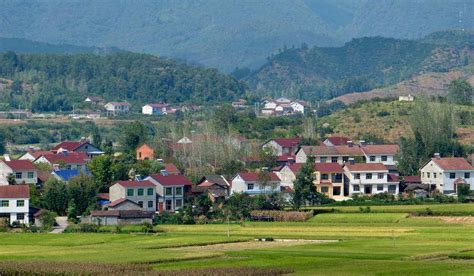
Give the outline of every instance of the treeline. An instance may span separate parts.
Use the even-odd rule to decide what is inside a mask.
[[[13,84],[2,86],[7,88],[1,90],[3,101],[11,107],[29,108],[34,111],[52,111],[71,110],[75,103],[82,102],[85,96],[99,96],[111,101],[125,100],[134,103],[158,102],[179,103],[187,102],[198,103],[230,101],[244,96],[246,89],[245,85],[231,77],[220,73],[215,69],[209,69],[181,64],[165,59],[150,55],[133,53],[119,53],[108,55],[78,54],[72,55],[50,55],[18,54],[11,52],[0,54],[0,78],[13,80]]]

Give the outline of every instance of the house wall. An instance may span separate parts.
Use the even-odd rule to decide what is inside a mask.
[[[120,204],[115,207],[108,207],[108,210],[142,210],[142,208],[141,208],[135,204],[132,203],[128,201],[126,201]]]
[[[272,150],[278,156],[282,156],[283,154],[283,148],[278,144],[274,141],[272,140],[263,145],[263,146],[264,149],[268,148]]]
[[[295,158],[295,163],[306,163],[307,159],[307,155],[306,154],[303,150],[299,150],[296,155]]]
[[[277,172],[275,172],[277,175],[281,180],[281,185],[284,186],[288,186],[293,188],[296,177],[295,173],[290,169],[289,170],[288,166],[285,166],[284,168]]]
[[[33,162],[36,158],[33,156],[28,152],[24,154],[19,158],[17,159],[21,160],[29,160]]]
[[[7,179],[9,174],[11,173],[16,176],[16,173],[21,173],[22,177],[20,178],[16,178],[16,183],[19,184],[25,183],[26,184],[36,184],[38,179],[37,172],[36,170],[13,170],[4,163],[0,161],[0,185],[8,185],[8,181]],[[28,177],[28,173],[33,173],[32,177],[30,178]]]
[[[108,226],[109,225],[117,225],[119,224],[119,220],[117,217],[99,216],[91,216],[90,219],[90,223],[97,224],[100,222],[100,225]]]
[[[349,171],[345,166],[344,173],[346,177],[349,182],[349,195],[358,194],[365,194],[365,187],[371,187],[371,194],[383,193],[384,192],[389,192],[389,185],[396,185],[396,188],[394,194],[399,194],[399,183],[388,182],[388,171],[376,171],[366,172],[368,171],[361,172]],[[372,179],[367,179],[366,177],[367,173],[372,173]],[[383,179],[378,179],[378,173],[384,173]],[[377,190],[377,185],[383,185],[383,190]],[[355,179],[355,174],[360,173],[360,179]],[[359,191],[354,190],[355,185],[359,185]]]
[[[341,178],[340,182],[335,182],[335,174],[337,173],[322,173],[318,171],[315,171],[315,179],[314,183],[316,187],[318,192],[323,193],[329,197],[335,199],[339,199],[344,197],[344,175],[345,174],[341,173]],[[323,174],[328,174],[328,181],[322,181],[321,176]],[[340,192],[338,195],[334,195],[334,187],[338,187],[340,188]],[[322,186],[323,187],[327,187],[328,191],[327,192],[323,192]]]
[[[365,155],[366,159],[366,163],[382,163],[385,165],[396,165],[395,159],[394,155],[384,154],[379,154],[375,155],[374,154],[370,155]],[[382,156],[387,156],[387,160],[386,161],[382,161]],[[373,161],[370,160],[371,155],[375,157],[375,160]]]
[[[470,189],[474,191],[474,171],[444,171],[432,161],[429,161],[421,170],[421,182],[424,184],[435,184],[438,190],[439,190],[446,194],[455,193],[454,181],[459,178],[465,179],[466,183],[470,185]],[[464,178],[465,173],[470,173],[469,179]],[[452,180],[450,177],[451,172],[455,174],[455,176]],[[434,173],[436,173],[436,177],[434,177]],[[429,177],[427,176],[429,172]]]
[[[160,197],[160,202],[163,202],[162,210],[159,211],[168,211],[173,212],[180,209],[184,206],[185,195],[185,189],[184,185],[178,185],[174,186],[163,186],[163,194]],[[182,191],[181,195],[176,194],[176,188],[180,188],[179,187],[183,190]],[[167,207],[167,202],[168,200],[171,204],[171,209],[166,209]],[[171,194],[167,194],[166,192],[167,188],[171,188]],[[181,206],[178,206],[177,201],[181,201]],[[159,186],[162,186],[160,183]]]
[[[156,209],[156,191],[155,187],[122,187],[123,186],[119,185],[124,189],[123,192],[123,198],[125,198],[134,202],[137,203],[140,201],[144,202],[143,203],[143,210],[148,211],[155,211]],[[128,189],[132,189],[134,190],[134,194],[133,196],[129,196],[127,195],[127,191]],[[147,194],[147,190],[148,188],[152,188],[153,190],[153,194],[149,196]],[[142,189],[145,191],[144,192],[143,196],[139,196],[138,193],[138,189]],[[152,206],[148,208],[148,203],[149,201],[153,202]]]
[[[294,102],[292,103],[291,104],[291,105],[294,111],[297,112],[304,114],[304,106],[299,103]]]
[[[10,223],[17,221],[17,214],[20,213],[24,214],[24,220],[20,220],[19,222],[21,223],[28,224],[29,222],[29,199],[27,198],[0,198],[0,204],[2,200],[8,200],[10,206],[6,207],[1,207],[1,204],[0,207],[0,214],[10,214]],[[22,207],[17,207],[17,201],[19,200],[24,200],[24,206]]]
[[[153,107],[149,106],[150,105],[146,105],[142,107],[142,112],[143,114],[152,115],[153,113]]]
[[[148,147],[144,147],[142,146],[137,150],[136,157],[137,160],[153,160],[154,158],[154,150]]]
[[[242,193],[242,192],[250,194],[257,194],[273,192],[280,192],[280,189],[281,185],[280,181],[269,181],[267,187],[263,188],[258,181],[250,181],[248,182],[244,181],[238,174],[232,181],[232,185],[231,194],[234,193]],[[253,190],[248,190],[248,184],[254,184],[254,186]]]
[[[13,170],[4,163],[2,162],[0,162],[0,185],[8,185],[8,183],[7,178],[10,173],[13,173]]]

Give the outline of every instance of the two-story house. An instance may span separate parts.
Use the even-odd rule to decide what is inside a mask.
[[[167,114],[167,113],[170,108],[170,107],[168,104],[158,103],[147,104],[143,106],[142,107],[142,114],[151,115],[162,115]]]
[[[29,185],[8,185],[6,186],[0,186],[0,218],[7,218],[8,222],[11,224],[16,221],[23,224],[29,224],[29,197],[30,199]]]
[[[135,203],[139,205],[145,211],[156,211],[156,189],[155,184],[149,181],[119,181],[117,182],[109,188],[109,200],[112,202],[108,204],[108,207],[112,207],[116,206],[118,202],[121,203],[126,201],[130,201]]]
[[[55,154],[53,153],[49,154],[45,154],[36,159],[33,163],[45,163],[51,165],[55,169],[66,169],[70,170],[72,169],[81,170],[85,171],[87,162],[91,160],[85,152],[63,152]]]
[[[372,195],[378,193],[389,192],[387,193],[398,194],[399,192],[399,181],[398,176],[389,173],[388,167],[381,163],[357,163],[349,162],[344,167],[344,172],[349,189],[348,194],[351,196],[355,194]]]
[[[468,184],[471,190],[474,190],[474,167],[463,158],[449,157],[440,157],[438,153],[434,155],[436,156],[432,159],[420,169],[421,173],[421,182],[424,184],[436,185],[437,189],[445,194],[457,193],[457,186],[460,184]]]
[[[337,163],[315,163],[315,179],[314,183],[318,192],[322,193],[335,200],[340,200],[344,199],[344,171],[341,165]]]
[[[81,153],[86,153],[89,158],[91,158],[94,156],[103,154],[104,152],[96,146],[92,144],[87,140],[86,139],[82,139],[79,141],[64,141],[55,146],[51,151],[54,153],[62,153],[67,152],[72,153],[70,152]]]
[[[8,178],[10,174],[14,176],[16,184],[37,184],[38,180],[38,172],[36,168],[31,161],[27,160],[12,160],[8,161],[2,160],[0,163],[0,185],[9,185]]]
[[[359,146],[350,143],[346,145],[326,146],[327,145],[319,146],[303,146],[297,151],[295,159],[296,163],[306,163],[309,156],[315,157],[315,163],[338,163],[341,165],[349,161],[350,158],[363,158],[363,153]]]
[[[268,141],[264,144],[262,146],[263,149],[271,149],[273,153],[277,156],[294,156],[298,148],[301,141],[301,138],[297,137],[293,138],[278,138],[272,139]]]
[[[130,104],[126,102],[109,102],[104,106],[106,110],[108,116],[116,116],[116,115],[128,113],[130,110]]]
[[[279,177],[275,173],[271,172],[266,173],[250,172],[241,172],[236,175],[232,180],[231,194],[234,193],[245,193],[253,195],[257,194],[261,194],[277,192],[281,192],[281,182]]]
[[[366,163],[382,163],[385,165],[395,165],[397,164],[395,156],[399,150],[399,146],[395,144],[370,145],[369,145],[361,144],[360,147],[365,157]]]
[[[160,174],[153,174],[146,178],[145,179],[156,185],[157,202],[158,202],[157,210],[161,212],[162,211],[172,212],[176,211],[180,209],[184,206],[185,202],[186,196],[191,193],[192,183],[189,179],[182,175],[168,174],[165,170]]]

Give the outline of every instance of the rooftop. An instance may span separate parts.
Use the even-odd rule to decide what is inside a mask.
[[[9,167],[13,170],[36,170],[36,168],[31,161],[27,160],[12,160],[10,161],[1,161],[3,162]]]
[[[259,181],[261,176],[260,175],[258,172],[242,172],[237,174],[245,181]],[[269,180],[272,181],[280,181],[280,178],[274,173],[271,172],[267,174],[269,176]]]
[[[168,175],[156,174],[152,174],[150,177],[154,179],[162,185],[165,186],[169,186],[182,185],[186,186],[194,184],[189,179],[182,175]]]
[[[120,185],[124,187],[155,187],[155,185],[151,182],[146,180],[144,181],[119,181],[114,184],[115,185]]]
[[[474,170],[474,167],[467,162],[464,158],[456,157],[445,157],[441,158],[432,158],[431,160],[438,165],[441,169],[450,171],[451,170],[466,170],[470,171]]]
[[[7,185],[3,186],[0,186],[0,198],[29,198],[30,194],[29,185]]]

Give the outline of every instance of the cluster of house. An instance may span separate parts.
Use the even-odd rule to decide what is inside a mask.
[[[303,101],[299,100],[291,100],[283,97],[275,100],[273,99],[268,99],[262,102],[263,107],[261,111],[261,115],[272,116],[292,115],[297,114],[305,114],[305,109],[307,108],[307,104]]]

